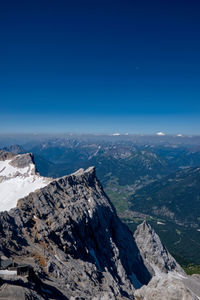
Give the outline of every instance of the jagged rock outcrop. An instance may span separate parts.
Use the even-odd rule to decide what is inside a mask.
[[[151,276],[144,264],[131,232],[118,218],[113,206],[105,194],[95,175],[95,168],[90,168],[85,171],[81,170],[73,174],[55,180],[45,187],[30,194],[26,197],[18,201],[18,208],[0,214],[1,241],[0,251],[6,255],[12,257],[16,260],[34,258],[33,268],[41,276],[46,276],[55,282],[55,283],[67,298],[77,297],[85,299],[118,299],[133,299],[134,290],[149,282]]]
[[[145,221],[138,226],[134,234],[135,240],[140,251],[141,256],[142,256],[146,266],[152,276],[162,273],[167,273],[173,271],[183,275],[187,275],[176,261],[170,254],[166,248],[162,243],[159,237],[148,223]]]
[[[48,284],[43,283],[35,274],[31,274],[33,275],[28,277],[16,275],[0,275],[0,299],[5,300],[45,300],[43,299],[53,300],[57,299],[62,300],[67,300],[67,298],[56,288],[52,282],[48,282]]]
[[[198,300],[200,296],[200,282],[199,278],[190,277],[186,275],[184,271],[171,255],[165,247],[161,242],[159,237],[151,227],[145,220],[141,225],[138,226],[134,234],[135,240],[137,245],[139,249],[145,265],[153,277],[146,287],[146,284],[140,289],[134,292],[135,299],[138,300]]]
[[[44,298],[35,290],[36,286],[32,282],[28,282],[26,279],[21,277],[20,279],[13,276],[13,278],[11,277],[6,276],[9,278],[5,278],[1,280],[0,293],[0,299],[13,300],[25,300],[30,299],[39,300],[43,300]]]
[[[23,169],[23,168],[27,167],[31,164],[33,164],[33,155],[30,153],[27,154],[17,155],[10,161],[10,165],[14,167]],[[34,171],[36,172],[35,168]]]
[[[13,158],[15,155],[16,154],[7,151],[1,150],[0,151],[0,160],[3,161]]]
[[[175,276],[172,272],[169,273],[162,276],[157,276],[153,277],[153,278],[148,285],[143,287],[139,290],[135,291],[134,296],[135,296],[135,300],[199,300],[199,292],[198,295],[191,290],[187,283],[183,281],[183,278]]]

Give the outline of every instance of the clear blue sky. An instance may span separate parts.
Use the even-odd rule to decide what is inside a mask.
[[[164,1],[136,0],[103,0],[99,1],[75,0],[37,0],[13,1],[7,0],[1,2],[0,18],[0,132],[110,132],[153,133],[159,131],[164,131],[170,133],[189,133],[200,134],[200,2],[195,0],[168,0]]]

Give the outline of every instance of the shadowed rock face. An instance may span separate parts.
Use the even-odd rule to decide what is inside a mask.
[[[114,208],[104,192],[96,177],[94,168],[90,168],[85,171],[81,170],[71,175],[53,181],[45,187],[18,201],[18,208],[0,214],[1,241],[0,250],[6,255],[20,260],[20,255],[26,258],[34,257],[33,267],[41,276],[45,274],[58,285],[63,294],[69,298],[73,296],[89,299],[124,299],[133,299],[134,290],[149,282],[151,276],[144,264],[131,232],[118,218]]]

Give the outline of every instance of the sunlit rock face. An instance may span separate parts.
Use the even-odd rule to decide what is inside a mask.
[[[134,296],[136,300],[178,300],[182,299],[187,300],[198,300],[200,296],[200,281],[199,277],[191,277],[187,276],[183,270],[173,257],[170,254],[166,248],[162,243],[159,237],[148,223],[145,221],[138,226],[134,234],[135,240],[138,247],[141,255],[146,266],[152,276],[152,278],[148,285],[144,285],[141,289],[135,291]]]
[[[176,261],[170,254],[166,248],[162,243],[159,237],[148,223],[145,221],[138,226],[134,234],[135,240],[145,263],[145,264],[152,276],[170,272],[181,274],[184,276],[186,275],[184,271]]]
[[[0,226],[2,228],[0,249],[5,255],[19,258],[21,256],[34,259],[33,267],[40,275],[45,274],[59,286],[65,296],[69,297],[81,297],[85,299],[100,299],[104,297],[108,299],[133,299],[134,290],[149,282],[151,276],[143,262],[132,234],[129,230],[119,219],[112,204],[104,192],[95,174],[95,169],[91,167],[85,171],[82,169],[70,175],[52,181],[46,186],[19,200],[16,208],[8,212],[1,213]]]

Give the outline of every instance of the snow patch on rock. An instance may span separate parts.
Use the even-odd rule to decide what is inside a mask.
[[[27,196],[30,192],[34,192],[34,191],[43,187],[50,183],[51,179],[43,177],[36,173],[36,169],[34,164],[31,158],[31,154],[25,154],[13,156],[13,158],[4,160],[0,160],[0,211],[7,211],[17,206],[17,201],[21,198]],[[22,160],[28,161],[27,158],[28,157],[30,162],[27,165],[25,162],[24,167],[16,166],[12,163],[17,161],[15,160],[19,158]]]

